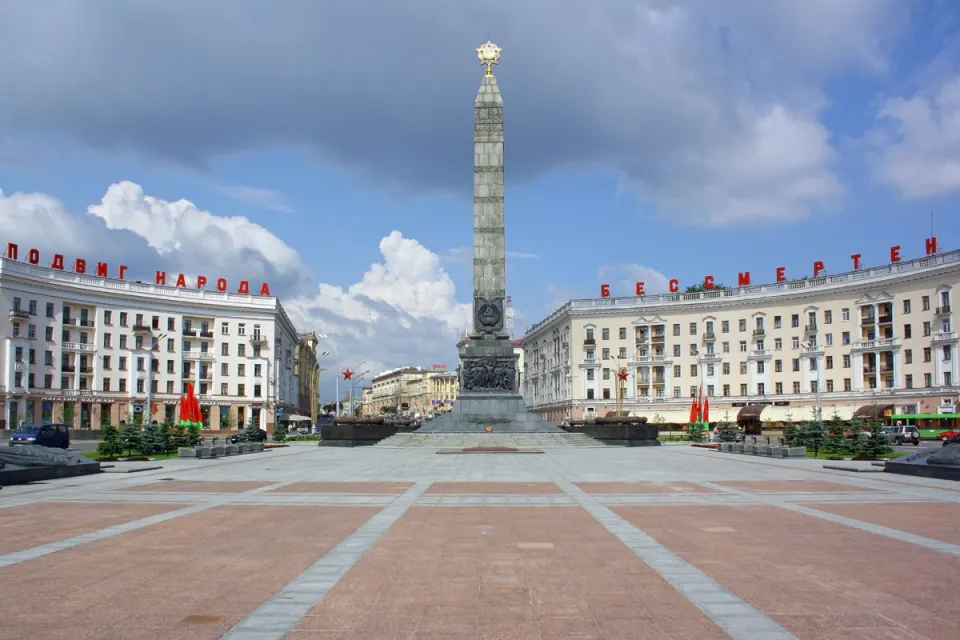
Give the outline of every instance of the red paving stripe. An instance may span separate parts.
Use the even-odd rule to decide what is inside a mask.
[[[302,621],[287,638],[337,638],[341,640],[371,640],[375,638],[493,638],[520,640],[552,640],[556,638],[601,638],[611,640],[646,638],[728,638],[725,633],[603,527],[596,519],[579,507],[419,507],[412,507]]]
[[[241,481],[195,481],[173,480],[171,481],[159,481],[141,485],[122,488],[118,491],[151,493],[156,492],[166,493],[170,492],[183,493],[220,493],[229,494],[242,493],[270,486],[273,482]]]
[[[928,549],[771,506],[647,507],[613,507],[615,511],[801,639],[820,640],[855,637],[955,639],[960,617],[953,598],[937,596],[954,593],[960,588],[960,560]]]
[[[866,504],[858,503],[830,504],[804,503],[808,507],[834,514],[899,530],[960,546],[960,504],[923,502],[924,503],[878,503]]]
[[[400,495],[413,486],[413,482],[297,482],[292,484],[279,487],[265,493],[304,493],[337,494],[382,495]]]
[[[763,480],[761,481],[716,481],[715,484],[748,491],[768,493],[804,493],[808,492],[819,493],[866,492],[877,492],[877,490],[852,485],[815,480]]]
[[[185,506],[176,504],[69,502],[45,502],[12,507],[3,510],[0,516],[0,556],[89,533],[120,524],[179,509]]]
[[[218,638],[378,511],[372,507],[230,506],[216,508],[1,569],[0,584],[16,597],[0,599],[0,640],[46,640],[77,637],[77,629],[95,638]],[[58,605],[38,611],[22,604],[48,601],[54,588]]]
[[[534,482],[530,483],[514,482],[434,482],[424,495],[553,495],[563,494],[561,490],[552,482]]]
[[[691,482],[579,482],[574,484],[589,495],[639,495],[692,493],[701,494],[707,493],[712,494],[719,493],[713,489]]]

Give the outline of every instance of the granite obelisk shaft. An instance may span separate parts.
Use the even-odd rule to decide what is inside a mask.
[[[473,281],[475,305],[474,330],[478,333],[490,333],[506,335],[503,325],[505,290],[504,180],[503,104],[495,75],[485,75],[475,101],[474,174],[474,248]]]

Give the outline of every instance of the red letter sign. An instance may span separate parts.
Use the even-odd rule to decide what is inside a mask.
[[[859,254],[853,254],[850,256],[853,261],[855,271],[856,270],[860,269],[860,260],[862,256],[862,254],[857,253]]]
[[[97,277],[104,277],[104,278],[108,277],[108,263],[98,262],[97,264],[96,273]]]
[[[890,252],[890,257],[891,263],[895,263],[901,261],[900,250],[902,248],[899,245],[891,247]]]
[[[162,271],[156,271],[155,276],[155,284],[160,285],[166,285],[166,273]]]
[[[39,251],[36,249],[30,249],[28,253],[28,262],[31,264],[36,265],[39,263],[40,259]]]
[[[224,292],[227,290],[227,281],[223,278],[218,278],[216,285],[217,291]]]
[[[197,287],[198,289],[202,289],[207,283],[207,279],[205,276],[199,275],[197,277]]]
[[[707,275],[704,280],[704,288],[710,290],[708,289],[713,289],[715,285],[715,280],[713,275]]]
[[[18,260],[18,245],[13,243],[8,243],[6,257],[13,260]]]
[[[926,248],[926,255],[932,255],[938,253],[938,248],[937,239],[934,235],[934,237],[927,238],[925,242]]]
[[[118,269],[118,279],[123,280],[125,276],[125,274],[128,268],[126,265],[120,265]]]
[[[180,273],[182,274],[178,274],[178,276],[175,285],[177,287],[184,288],[186,287],[186,283],[184,274]]]
[[[63,270],[64,268],[64,256],[61,254],[54,254],[51,266],[52,269]]]
[[[80,258],[75,258],[75,264],[74,271],[79,274],[84,274],[86,269],[86,263],[84,259]]]
[[[738,272],[738,286],[749,286],[751,281],[750,272]]]
[[[605,298],[610,296],[610,293],[609,284],[601,284],[600,289],[600,293],[601,297]]]
[[[260,293],[261,296],[271,296],[270,291],[268,283],[263,282],[261,286]]]
[[[671,279],[668,284],[669,286],[669,291],[672,293],[677,293],[679,290],[679,281],[676,279]]]
[[[785,271],[785,267],[778,267],[776,270],[776,282],[782,282],[786,281]]]
[[[815,261],[813,264],[814,277],[818,277],[820,273],[825,270],[825,264],[821,261]]]
[[[240,283],[238,290],[238,294],[249,294],[249,282],[244,280],[243,279]]]
[[[645,283],[643,282],[636,282],[636,291],[635,295],[640,296],[644,296],[645,294]]]

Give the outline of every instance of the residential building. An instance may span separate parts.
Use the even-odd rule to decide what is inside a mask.
[[[26,422],[67,422],[78,428],[97,428],[101,423],[129,421],[138,413],[143,419],[174,422],[179,419],[179,402],[188,382],[192,382],[204,413],[204,424],[213,429],[241,427],[250,422],[271,431],[278,408],[288,413],[299,410],[301,398],[295,356],[300,341],[295,328],[276,297],[181,288],[65,272],[4,258],[0,260],[0,314],[6,317],[0,349],[0,397],[4,403],[0,424],[5,429]]]
[[[298,411],[300,415],[310,416],[312,424],[316,424],[319,416],[319,377],[317,351],[319,339],[315,332],[299,334],[295,358],[295,373],[298,383]]]
[[[960,284],[960,250],[841,274],[755,286],[637,297],[573,300],[528,330],[523,340],[526,368],[523,386],[528,408],[555,423],[596,415],[606,415],[616,409],[618,371],[627,372],[622,409],[657,422],[683,424],[688,421],[691,399],[701,388],[709,398],[711,421],[800,421],[809,419],[819,402],[826,420],[835,413],[849,420],[853,415],[954,412],[958,393],[957,333],[952,314],[952,290]]]
[[[398,413],[407,415],[433,413],[450,410],[456,398],[458,388],[457,375],[440,367],[427,369],[419,367],[405,367],[384,372],[373,377],[369,403],[365,397],[364,408],[365,415],[378,415],[382,413]]]

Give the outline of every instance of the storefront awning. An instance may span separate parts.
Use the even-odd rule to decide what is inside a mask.
[[[746,405],[739,410],[737,417],[737,423],[741,424],[745,422],[754,422],[760,420],[763,410],[771,405]]]
[[[894,413],[895,405],[891,404],[868,404],[860,407],[853,414],[852,419],[859,420],[883,419],[886,416]]]

